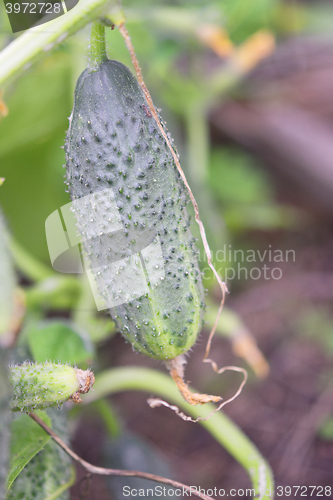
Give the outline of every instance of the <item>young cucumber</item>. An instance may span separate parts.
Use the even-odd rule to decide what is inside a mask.
[[[143,93],[136,79],[127,67],[115,60],[105,60],[95,71],[85,70],[78,79],[66,145],[67,179],[77,221],[77,226],[100,291],[120,331],[135,349],[157,359],[169,360],[188,351],[197,339],[202,322],[204,304],[201,275],[197,260],[195,244],[189,228],[189,217],[186,211],[187,193],[176,167],[171,153],[150,112]]]
[[[83,370],[63,364],[57,364],[49,362],[30,364],[32,363],[26,362],[21,365],[14,365],[9,367],[9,375],[12,392],[11,411],[24,411],[29,412],[38,409],[44,409],[51,406],[58,406],[69,399],[75,402],[81,402],[80,395],[88,392],[92,386],[95,380],[94,375],[90,370]]]

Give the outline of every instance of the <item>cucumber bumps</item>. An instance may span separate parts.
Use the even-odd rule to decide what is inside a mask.
[[[105,60],[93,71],[87,69],[80,76],[76,86],[74,104],[65,146],[68,183],[77,223],[93,274],[112,317],[122,334],[135,349],[157,359],[170,360],[188,351],[195,342],[202,324],[204,303],[201,276],[197,260],[194,240],[189,229],[189,217],[186,211],[187,194],[169,148],[148,108],[144,95],[136,79],[127,67],[115,60]]]

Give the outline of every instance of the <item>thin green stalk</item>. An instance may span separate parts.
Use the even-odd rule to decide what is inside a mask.
[[[115,329],[110,317],[96,317],[96,305],[88,278],[86,273],[84,273],[78,278],[77,282],[80,287],[80,294],[79,299],[75,305],[75,308],[72,312],[72,321],[84,329],[89,332],[90,338],[93,342],[98,342],[110,336],[115,330]]]
[[[208,185],[208,178],[210,147],[208,117],[209,102],[210,98],[205,97],[200,101],[189,104],[185,112],[185,120],[187,132],[188,154],[188,179],[195,197],[199,206],[202,220],[206,229],[208,239],[211,243],[211,248],[220,248],[221,243],[227,240],[225,226],[221,223],[221,219]]]
[[[201,190],[207,179],[207,175],[209,160],[209,151],[210,147],[209,136],[209,129],[207,117],[206,103],[195,103],[188,107],[186,115],[186,123],[189,147],[188,148],[188,160],[190,177],[197,188]]]
[[[31,254],[13,238],[11,238],[10,243],[10,248],[15,264],[20,271],[27,277],[34,281],[38,282],[53,276],[56,276],[56,274],[52,268],[46,265]]]
[[[101,63],[107,60],[107,56],[105,38],[105,26],[97,22],[92,23],[91,32],[90,55],[90,68],[92,71],[96,71]]]
[[[16,278],[10,252],[9,242],[10,242],[5,219],[1,210],[0,213],[0,347],[10,344],[12,340],[12,336],[10,333],[12,320],[15,313],[15,298]]]
[[[87,394],[84,400],[84,404],[92,402],[111,394],[126,390],[138,390],[158,395],[167,401],[180,407],[194,418],[201,416],[206,418],[212,411],[215,406],[208,404],[200,408],[191,406],[184,401],[171,378],[165,374],[151,369],[125,367],[108,370],[96,376],[94,391]],[[251,479],[253,488],[258,495],[259,500],[274,499],[274,482],[272,472],[268,464],[255,446],[235,424],[225,415],[221,412],[215,413],[208,421],[200,422],[210,433],[247,471]]]
[[[48,55],[51,50],[59,45],[69,36],[81,29],[93,20],[103,16],[107,14],[108,19],[112,19],[112,9],[115,9],[115,19],[119,19],[119,9],[117,0],[81,0],[76,6],[66,14],[43,25],[32,28],[26,31],[6,47],[0,54],[0,86],[11,80],[19,73],[31,67],[31,65],[41,60]]]
[[[96,310],[96,306],[86,272],[79,276],[78,280],[80,284],[81,294],[78,302],[72,314],[72,318],[74,322],[82,328],[86,328],[88,324],[90,324],[93,319],[95,315]]]
[[[55,275],[47,278],[30,287],[26,291],[26,302],[28,309],[49,307],[62,310],[75,307],[79,299],[81,291],[81,286],[79,281],[73,276],[59,276]]]
[[[104,399],[99,399],[101,400],[95,401],[94,405],[96,409],[99,413],[104,423],[110,437],[114,438],[119,436],[121,432],[121,425],[111,405]]]

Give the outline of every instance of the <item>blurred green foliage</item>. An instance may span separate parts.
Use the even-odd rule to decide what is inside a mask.
[[[322,424],[319,429],[318,433],[319,437],[327,441],[333,441],[333,417],[328,417]]]
[[[83,330],[78,329],[76,326],[68,322],[50,320],[34,325],[28,330],[27,339],[29,348],[35,361],[41,363],[48,361],[56,362],[61,359],[61,362],[86,368],[87,363],[91,363],[94,356],[94,349],[88,334]]]
[[[236,149],[208,151],[207,137],[202,137],[202,144],[197,144],[197,153],[207,159],[199,167],[186,164],[191,151],[186,150],[182,127],[188,119],[188,110],[194,105],[202,106],[201,117],[206,122],[210,102],[215,103],[217,96],[209,94],[209,72],[202,70],[207,52],[196,35],[199,25],[212,23],[223,27],[234,43],[241,43],[259,29],[271,29],[278,34],[287,31],[281,28],[282,10],[293,8],[294,17],[302,19],[305,7],[296,4],[292,7],[276,0],[200,1],[180,1],[168,2],[147,0],[135,1],[126,0],[122,3],[128,16],[128,27],[147,83],[157,104],[164,107],[163,111],[181,154],[182,162],[191,179],[198,168],[202,169],[201,177],[209,178],[208,192],[214,185],[214,196],[223,207],[229,231],[252,228],[268,229],[287,226],[286,219],[290,223],[289,212],[285,208],[281,211],[273,201],[274,194],[269,180],[250,157]],[[84,67],[87,55],[87,28],[52,53],[44,62],[26,71],[18,80],[5,89],[4,98],[10,114],[0,120],[0,155],[1,173],[6,179],[0,193],[0,198],[14,236],[23,247],[49,265],[49,260],[45,238],[44,223],[47,216],[69,200],[64,188],[62,166],[64,162],[63,144],[71,110],[75,80]],[[107,30],[107,42],[110,56],[131,66],[129,55],[118,30]],[[210,221],[208,195],[201,200],[202,216],[216,249],[220,245]],[[0,36],[0,46],[8,42],[11,37],[5,16],[1,16],[4,34]],[[225,230],[221,211],[212,223],[221,227],[219,238],[230,239]],[[194,194],[199,196],[201,189],[192,179]],[[213,70],[223,71],[223,60]],[[260,206],[259,199],[267,204],[265,213]],[[243,217],[245,200],[247,217]],[[286,22],[291,16],[285,16]]]
[[[268,203],[274,195],[267,173],[262,169],[258,168],[253,158],[238,149],[229,147],[215,148],[212,152],[209,173],[209,180],[210,186],[215,195],[226,204],[257,204]]]
[[[310,306],[305,309],[307,310],[300,311],[299,315],[295,319],[295,328],[297,332],[313,340],[317,343],[323,346],[326,353],[333,356],[333,319],[331,310],[328,306]]]
[[[1,189],[1,201],[11,229],[18,242],[20,243],[36,256],[49,263],[45,237],[45,220],[50,213],[69,201],[69,196],[65,193],[62,166],[64,162],[64,153],[61,148],[68,125],[67,119],[71,109],[71,56],[67,50],[61,48],[51,57],[24,75],[6,91],[5,98],[9,111],[9,115],[0,121],[0,152],[1,174],[6,179]]]
[[[11,423],[11,460],[9,473],[7,483],[7,487],[10,488],[15,479],[31,459],[40,451],[41,451],[50,439],[50,436],[40,427],[25,414],[24,415],[20,415]],[[47,425],[51,426],[51,421],[45,411],[38,410],[36,413]]]
[[[238,148],[210,144],[208,113],[231,93],[241,95],[239,84],[244,75],[237,74],[198,40],[198,28],[208,23],[223,28],[233,44],[240,45],[259,30],[271,30],[278,40],[296,33],[323,33],[331,23],[327,20],[332,9],[327,2],[315,9],[311,4],[273,0],[210,0],[124,0],[123,5],[128,18],[127,25],[142,68],[145,80],[156,105],[164,108],[162,112],[181,155],[181,160],[198,202],[213,252],[234,241],[239,241],[239,249],[248,247],[247,234],[252,230],[269,233],[278,229],[296,229],[304,219],[301,213],[277,200],[273,182],[254,157]],[[75,363],[88,363],[95,353],[91,341],[103,339],[113,331],[109,320],[95,318],[91,297],[75,277],[58,276],[33,262],[29,254],[50,266],[44,227],[46,217],[69,201],[63,181],[64,153],[62,149],[72,107],[75,81],[87,63],[88,27],[55,50],[41,63],[25,70],[19,79],[4,89],[3,98],[9,110],[8,116],[0,118],[0,177],[7,178],[0,190],[0,203],[3,207],[12,233],[19,246],[14,255],[18,267],[29,280],[36,281],[26,293],[29,324],[24,335],[36,360],[54,359]],[[321,340],[329,352],[333,351],[331,313],[315,309],[301,317],[297,329]],[[130,57],[118,30],[108,29],[107,42],[110,58],[119,60],[131,67]],[[74,309],[73,322],[89,331],[91,339],[87,339],[73,324],[55,321],[42,325],[36,322],[51,309]],[[3,3],[0,3],[0,49],[17,36],[11,34]],[[332,421],[328,420],[321,428],[321,437],[332,439]],[[216,283],[207,270],[205,285],[211,287]],[[35,447],[28,450],[30,456],[40,450]],[[231,264],[226,261],[218,270],[223,273],[224,267]],[[254,244],[260,247],[261,242],[259,237]],[[193,233],[198,236],[197,228],[193,225]]]

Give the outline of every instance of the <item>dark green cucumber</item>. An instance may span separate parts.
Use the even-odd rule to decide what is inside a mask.
[[[81,202],[73,201],[79,232],[85,240],[84,246],[101,292],[109,304],[110,313],[124,337],[139,351],[158,359],[172,359],[190,349],[197,339],[202,322],[204,304],[202,283],[194,239],[191,234],[189,217],[186,211],[187,193],[176,167],[171,153],[149,110],[143,93],[136,79],[127,67],[115,60],[106,60],[94,71],[85,70],[78,79],[66,145],[67,180],[72,201],[91,195]],[[146,287],[141,295],[136,291],[142,275],[145,279]],[[133,294],[127,291],[132,280]]]

